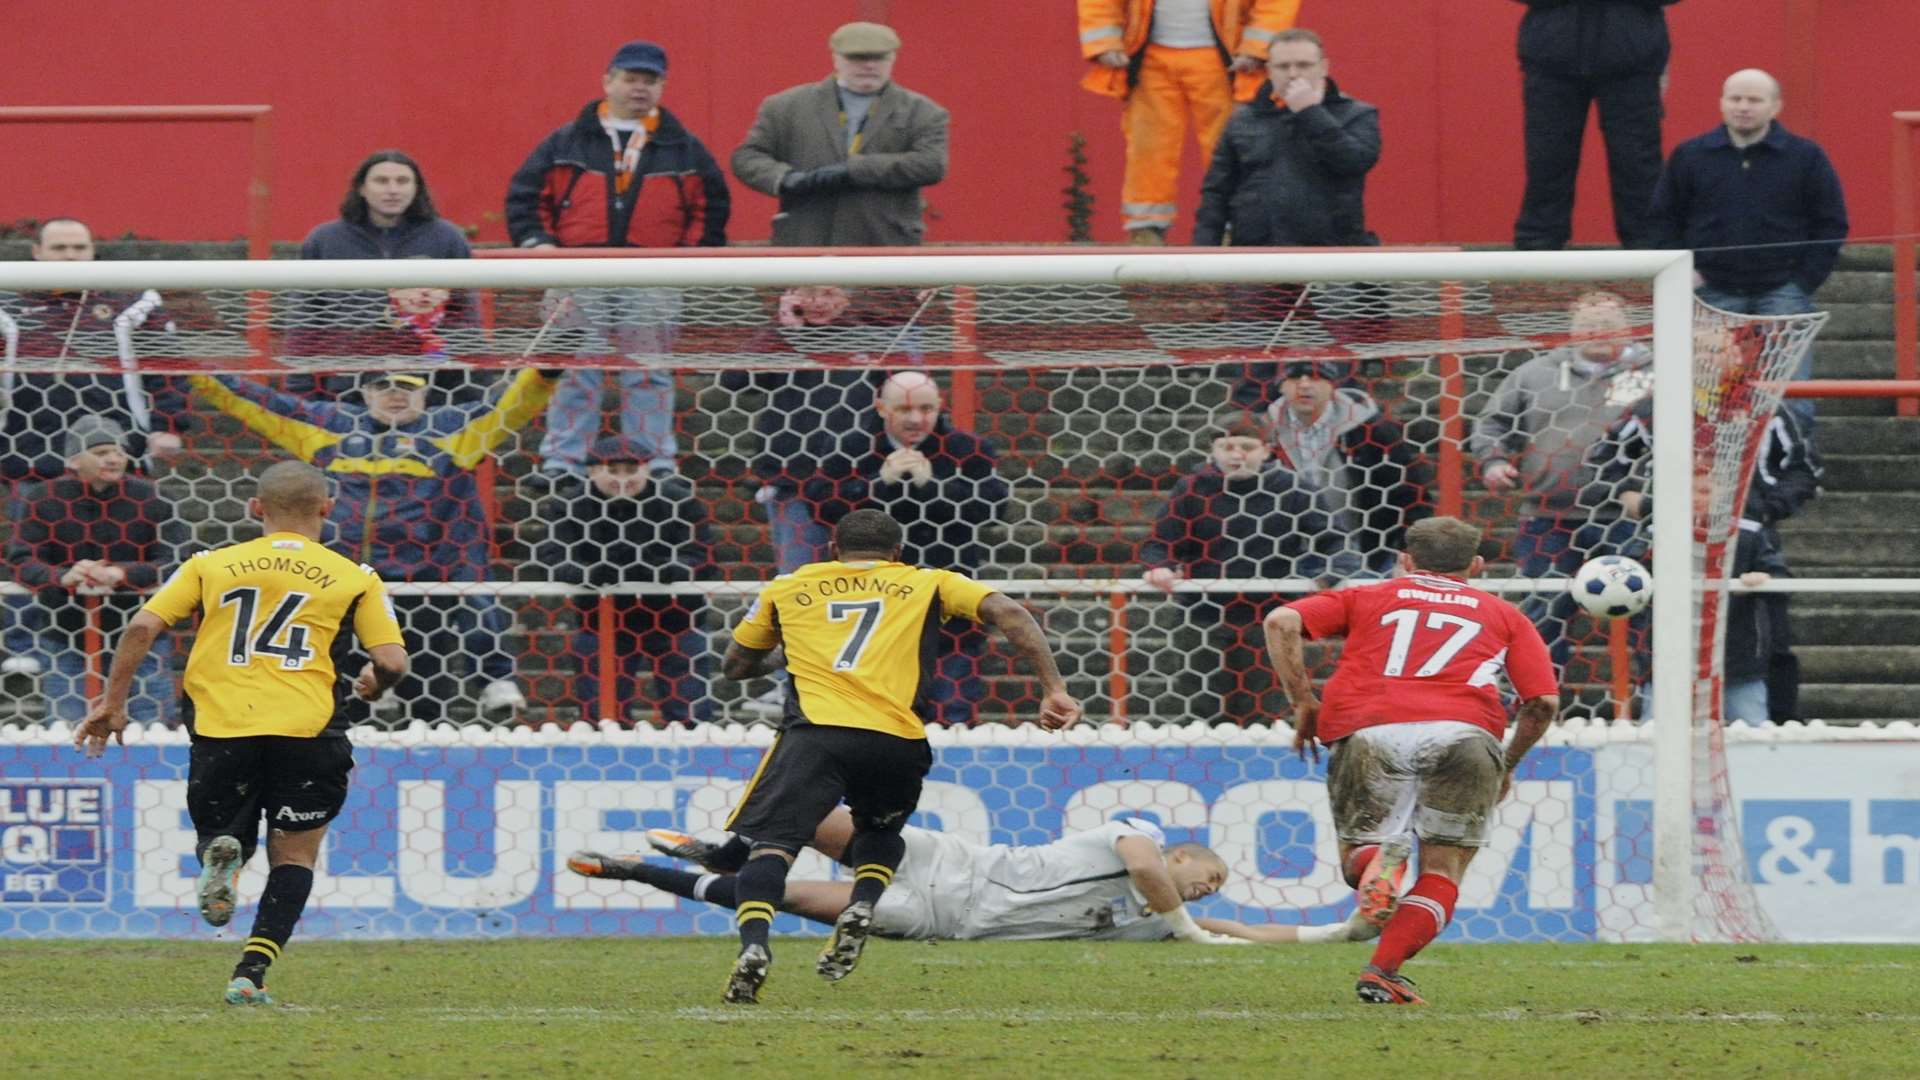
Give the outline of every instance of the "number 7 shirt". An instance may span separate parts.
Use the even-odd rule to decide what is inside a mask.
[[[933,708],[928,692],[941,646],[938,626],[948,617],[980,621],[979,606],[996,591],[957,572],[879,561],[830,561],[804,565],[769,582],[733,632],[734,641],[749,649],[768,650],[783,644],[791,683],[784,711],[785,726],[808,724],[862,728],[911,739],[922,739]]]
[[[1285,605],[1300,614],[1306,636],[1312,639],[1346,636],[1346,643],[1334,674],[1324,685],[1318,728],[1319,740],[1330,743],[1363,728],[1390,723],[1453,720],[1474,724],[1503,739],[1507,720],[1497,681],[1504,672],[1521,701],[1557,693],[1557,678],[1546,647],[1536,628],[1517,608],[1500,598],[1445,575],[1417,573],[1385,582],[1318,594]]]

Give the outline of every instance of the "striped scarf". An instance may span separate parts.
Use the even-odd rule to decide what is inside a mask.
[[[623,195],[631,188],[636,175],[640,154],[649,140],[650,133],[656,131],[660,122],[660,114],[657,107],[640,120],[638,129],[623,141],[622,132],[616,127],[607,102],[603,101],[598,106],[597,114],[602,127],[609,137],[614,155],[616,192]]]

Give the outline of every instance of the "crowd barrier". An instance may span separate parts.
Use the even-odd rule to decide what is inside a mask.
[[[327,839],[303,938],[463,938],[501,936],[720,934],[730,930],[729,913],[642,888],[576,878],[563,865],[570,850],[633,851],[649,826],[716,833],[773,735],[768,729],[725,726],[671,732],[575,728],[359,731],[352,796]],[[1060,734],[1001,727],[935,732],[936,759],[917,823],[990,843],[1040,844],[1129,811],[1158,819],[1172,840],[1205,841],[1226,857],[1233,874],[1220,894],[1196,905],[1199,913],[1255,921],[1332,922],[1350,911],[1350,893],[1338,880],[1322,764],[1296,758],[1286,728],[1225,731],[1195,726],[1145,729],[1083,728]],[[184,809],[188,751],[184,732],[139,728],[98,762],[82,758],[59,726],[0,729],[0,937],[202,937],[210,934],[194,912],[193,834]],[[1742,849],[1761,904],[1787,940],[1920,940],[1920,799],[1910,779],[1920,767],[1920,728],[1901,722],[1878,727],[1731,729],[1728,753]],[[1468,941],[1639,940],[1652,937],[1652,747],[1643,728],[1576,721],[1557,728],[1519,771],[1514,796],[1500,807],[1494,844],[1473,863],[1448,938]],[[837,870],[810,853],[795,870],[795,878],[831,877]],[[257,896],[264,875],[256,855],[242,893]],[[778,931],[802,931],[800,921],[783,916]]]

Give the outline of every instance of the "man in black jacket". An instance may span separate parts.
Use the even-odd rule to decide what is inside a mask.
[[[1377,108],[1344,95],[1328,74],[1328,61],[1319,36],[1309,29],[1281,31],[1268,51],[1269,86],[1248,106],[1235,112],[1221,137],[1204,180],[1194,236],[1194,245],[1277,246],[1356,246],[1378,243],[1365,226],[1364,195],[1366,176],[1380,158],[1381,142]]]
[[[45,675],[43,686],[52,718],[77,723],[86,716],[90,626],[100,642],[110,641],[142,604],[141,592],[154,588],[178,559],[189,532],[151,480],[131,475],[125,430],[109,419],[85,415],[72,421],[63,439],[69,472],[61,478],[21,487],[6,513],[13,530],[5,555],[16,583],[36,591],[22,628],[8,634],[10,648],[18,648],[30,633]],[[129,712],[134,720],[151,721],[174,716],[170,654],[162,637],[139,668]]]
[[[871,420],[849,431],[818,431],[809,442],[807,456],[817,464],[813,475],[801,485],[802,500],[814,507],[820,522],[830,528],[854,508],[879,508],[905,527],[902,561],[977,575],[990,556],[981,534],[984,527],[999,520],[1010,490],[997,473],[997,454],[991,445],[973,433],[957,430],[943,414],[941,390],[931,377],[916,371],[900,371],[884,382]],[[943,724],[968,724],[986,689],[977,667],[986,639],[979,629],[943,629],[944,645],[930,693]]]
[[[1524,250],[1560,250],[1570,242],[1577,173],[1589,111],[1597,103],[1607,157],[1616,232],[1623,248],[1654,247],[1659,236],[1648,222],[1648,209],[1661,166],[1662,99],[1670,46],[1663,8],[1679,0],[1520,0],[1529,7],[1518,28],[1518,53],[1523,75],[1526,188],[1515,226],[1515,247]]]
[[[1795,412],[1781,405],[1770,417],[1742,508],[1733,571],[1737,576],[1755,572],[1778,577],[1789,574],[1778,525],[1819,495],[1824,466],[1809,429]],[[1725,608],[1727,632],[1724,654],[1728,717],[1756,721],[1763,716],[1777,723],[1798,718],[1799,664],[1794,652],[1787,593],[1735,594]],[[1579,497],[1582,504],[1595,505],[1607,499],[1618,503],[1629,517],[1644,520],[1651,511],[1652,398],[1648,395],[1588,449],[1588,459],[1595,466],[1592,481]],[[1710,327],[1695,333],[1696,357],[1723,354],[1739,346],[1734,334]],[[1695,506],[1713,496],[1704,476],[1696,479]],[[1645,534],[1625,551],[1631,556],[1646,556]]]
[[[586,490],[545,508],[551,523],[548,540],[538,546],[536,559],[557,581],[602,589],[641,584],[673,584],[715,577],[707,510],[690,482],[679,476],[654,477],[646,469],[647,452],[635,440],[607,437],[594,444]],[[712,663],[698,622],[705,603],[695,594],[612,595],[613,672],[600,671],[601,624],[599,596],[580,596],[576,605],[580,628],[572,640],[572,658],[581,668],[562,703],[578,705],[585,720],[600,719],[601,678],[615,677],[615,720],[625,720],[627,710],[636,703],[637,669],[643,661],[650,666],[655,699],[663,724],[710,721],[713,703],[706,689]]]
[[[1262,425],[1240,414],[1213,428],[1208,462],[1176,484],[1140,552],[1146,583],[1171,592],[1182,580],[1306,578],[1329,581],[1358,569],[1325,501],[1290,469],[1274,459]],[[1263,721],[1285,708],[1263,657],[1262,615],[1282,599],[1270,593],[1187,593],[1179,597],[1188,614],[1182,630],[1204,629],[1220,659],[1204,683],[1194,665],[1174,678],[1174,688],[1187,701],[1190,716],[1244,725]],[[1199,650],[1199,641],[1182,642],[1176,631],[1175,645],[1189,658]],[[1211,683],[1213,698],[1206,697],[1205,683]]]
[[[1779,523],[1794,515],[1820,494],[1825,467],[1809,427],[1797,412],[1782,405],[1770,419],[1742,510],[1740,551],[1736,553],[1736,573],[1753,569],[1777,576],[1788,575]],[[1774,724],[1803,719],[1799,708],[1800,664],[1794,651],[1789,594],[1774,592],[1735,596],[1729,601],[1725,675],[1730,684],[1737,674],[1765,679],[1765,714]]]
[[[113,420],[126,434],[124,447],[136,472],[148,472],[181,449],[188,396],[178,378],[139,374],[138,363],[143,353],[174,352],[172,320],[156,291],[49,290],[10,294],[0,299],[0,328],[17,335],[16,347],[19,358],[93,362],[112,374],[0,372],[0,475],[6,480],[55,480],[67,473],[67,454],[62,450],[69,427],[83,415]],[[74,219],[56,218],[41,223],[30,253],[36,262],[94,261],[96,248],[88,225]]]

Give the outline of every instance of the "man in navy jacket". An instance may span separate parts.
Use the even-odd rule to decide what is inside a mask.
[[[1663,246],[1695,249],[1700,298],[1713,306],[1743,314],[1795,314],[1813,310],[1811,296],[1831,273],[1849,225],[1840,182],[1825,152],[1809,139],[1792,134],[1775,120],[1783,105],[1778,82],[1765,72],[1751,69],[1736,72],[1725,82],[1721,102],[1724,125],[1676,147],[1655,190],[1653,213]]]
[[[867,507],[883,510],[906,528],[903,561],[977,575],[991,554],[980,534],[984,526],[998,521],[1011,490],[997,472],[997,456],[991,444],[973,433],[955,429],[944,415],[940,389],[932,378],[917,371],[900,371],[883,383],[871,421],[848,431],[816,430],[805,455],[817,464],[814,474],[801,484],[802,500],[814,507],[821,524],[829,528],[852,510]],[[941,723],[968,724],[987,689],[977,670],[985,635],[968,623],[965,628],[945,630],[937,672],[929,687]]]
[[[1663,247],[1694,249],[1698,298],[1709,305],[1740,314],[1789,315],[1814,311],[1812,296],[1832,271],[1849,226],[1841,184],[1825,152],[1811,140],[1790,133],[1775,120],[1783,104],[1778,82],[1764,71],[1745,68],[1726,79],[1720,104],[1725,125],[1677,146],[1657,185],[1651,213]],[[1786,405],[1810,424],[1813,416],[1812,402],[1797,398]],[[1811,349],[1794,378],[1802,380],[1811,377]]]

